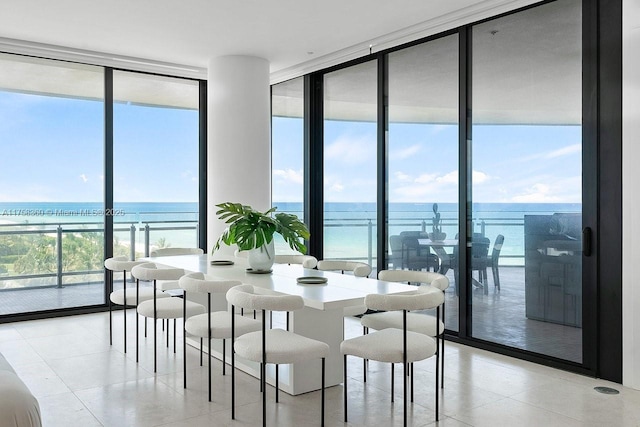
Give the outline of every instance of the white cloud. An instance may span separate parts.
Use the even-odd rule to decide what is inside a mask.
[[[332,160],[350,164],[360,164],[375,161],[376,155],[376,141],[375,136],[366,135],[353,138],[346,135],[341,135],[326,147],[324,154],[326,160]]]
[[[473,184],[479,184],[484,183],[490,180],[491,178],[488,174],[479,171],[473,170],[472,175],[472,180]]]
[[[414,181],[414,182],[422,184],[424,184],[436,181],[438,175],[434,174],[421,174],[421,175],[417,177]]]
[[[285,169],[277,169],[272,171],[274,176],[282,179],[282,180],[298,184],[303,184],[304,180],[303,172],[302,170],[296,171],[289,168]]]
[[[84,183],[86,183],[88,180],[87,176],[84,174],[83,174],[79,175],[79,176]]]
[[[338,192],[342,192],[344,189],[344,185],[343,185],[339,182],[335,182],[337,183],[333,183],[331,187],[331,190]]]
[[[455,170],[453,171],[448,173],[442,176],[437,178],[437,181],[440,183],[454,184],[457,185],[458,181],[458,172],[459,171]]]
[[[582,144],[575,144],[550,152],[545,155],[545,158],[555,158],[570,155],[576,153],[581,153],[582,149]]]
[[[193,174],[191,170],[186,170],[181,173],[181,177],[185,180],[193,182],[198,182],[198,178],[197,176]]]
[[[553,194],[550,186],[542,183],[536,183],[528,189],[522,194],[512,197],[512,202],[523,203],[529,203],[552,202],[560,202],[561,198]]]
[[[431,135],[435,135],[440,133],[452,127],[452,125],[446,124],[442,124],[438,125],[434,125],[430,126],[430,131]]]
[[[396,160],[401,160],[409,158],[415,155],[421,150],[421,146],[419,144],[415,144],[408,147],[397,150],[392,150],[389,154],[389,158]]]
[[[398,171],[394,173],[396,180],[402,182],[406,182],[411,180],[411,177],[403,172],[399,171]]]
[[[401,187],[395,189],[395,192],[401,199],[396,201],[400,202],[404,201],[409,202],[416,202],[428,194],[430,190],[429,187],[425,186],[410,185]]]
[[[453,171],[443,175],[433,174],[423,174],[412,180],[405,180],[398,184],[392,186],[392,198],[394,202],[424,202],[425,200],[432,201],[443,201],[452,202],[457,200],[457,171]]]
[[[578,143],[579,144],[573,144],[553,151],[547,152],[539,152],[535,153],[525,156],[513,159],[513,163],[514,162],[528,163],[534,161],[538,161],[541,159],[554,159],[559,157],[568,156],[577,153],[581,153],[582,149],[582,144]]]

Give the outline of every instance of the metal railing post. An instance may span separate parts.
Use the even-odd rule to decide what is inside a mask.
[[[482,236],[485,236],[486,227],[486,223],[485,220],[482,220],[481,223],[481,232]]]
[[[371,267],[373,265],[372,262],[372,235],[373,235],[372,230],[372,222],[370,218],[368,221],[368,263]]]
[[[422,220],[421,227],[421,231],[424,232],[426,231],[426,221],[424,220]]]
[[[130,231],[130,257],[131,261],[136,259],[135,254],[135,247],[136,233],[136,229],[135,224],[131,224]]]
[[[57,258],[57,287],[62,289],[63,273],[62,275],[63,270],[62,261],[63,252],[62,243],[62,229],[61,225],[58,225],[57,230],[56,246]]]
[[[148,223],[146,223],[144,228],[145,238],[145,257],[149,257],[150,253],[150,228]]]

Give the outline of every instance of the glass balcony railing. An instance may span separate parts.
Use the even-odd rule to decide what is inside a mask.
[[[103,267],[104,227],[102,223],[90,222],[61,222],[56,223],[0,224],[0,291],[23,289],[38,287],[60,287],[78,284],[103,283]],[[197,246],[199,227],[197,221],[164,219],[139,222],[114,222],[114,256],[124,255],[134,259],[148,255],[153,248],[173,246]]]
[[[44,286],[61,286],[81,283],[102,282],[104,229],[102,223],[88,222],[58,223],[0,224],[0,290]],[[114,256],[123,255],[133,259],[149,255],[151,250],[158,247],[197,247],[199,226],[197,221],[187,220],[155,219],[142,222],[115,222],[114,227]],[[325,221],[325,234],[339,236],[346,243],[332,246],[341,248],[339,254],[328,251],[324,258],[360,260],[376,265],[376,251],[375,242],[377,223],[374,218],[334,218]],[[474,232],[482,233],[493,241],[498,233],[506,236],[500,259],[501,265],[524,266],[524,221],[511,218],[474,218]],[[431,221],[418,218],[390,218],[389,223],[389,235],[411,230],[427,232],[431,230]],[[442,221],[442,229],[452,239],[457,234],[457,220],[445,217]],[[289,250],[284,242],[279,242],[278,249]]]

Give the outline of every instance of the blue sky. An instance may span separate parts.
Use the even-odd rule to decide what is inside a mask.
[[[15,93],[0,91],[0,142],[3,154],[0,161],[0,202],[56,201],[61,202],[101,202],[103,198],[104,163],[103,142],[103,102]],[[114,197],[116,202],[139,202],[152,201],[193,202],[198,200],[197,176],[198,170],[198,111],[116,104],[114,110]]]
[[[575,126],[475,125],[473,129],[473,193],[475,202],[492,203],[581,203],[581,127]],[[458,128],[452,125],[408,124],[391,123],[389,129],[389,201],[422,203],[443,202],[456,203],[458,196]],[[336,121],[325,121],[325,198],[326,202],[376,202],[376,130],[375,123]],[[273,155],[274,181],[274,202],[302,200],[302,125],[300,119],[276,118],[273,127],[274,146],[283,152],[292,155]]]
[[[0,202],[19,201],[101,201],[103,188],[103,103],[94,101],[0,92],[0,139],[3,155],[0,161]],[[473,193],[475,202],[532,203],[581,203],[581,130],[579,126],[529,126],[479,125],[473,127]],[[197,111],[117,104],[114,108],[115,202],[197,202]],[[389,202],[457,202],[457,126],[391,123],[389,130]],[[369,122],[325,121],[325,201],[330,202],[376,202],[376,126]],[[273,202],[302,201],[302,119],[275,118],[273,122]]]

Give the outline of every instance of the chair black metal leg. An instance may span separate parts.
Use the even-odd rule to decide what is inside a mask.
[[[410,375],[411,383],[410,381],[411,393],[411,401],[413,404],[414,400],[414,363],[411,363],[410,366]]]
[[[394,370],[395,364],[393,363],[391,363],[391,401],[393,404],[394,400],[394,384],[395,368]]]
[[[113,291],[113,273],[110,269],[106,269],[106,276],[107,284],[109,292],[108,302],[109,312],[109,325],[110,345],[114,344],[113,343],[112,319],[112,307],[111,294]]]
[[[322,376],[321,397],[321,426],[324,426],[325,414],[325,358],[322,358],[322,370],[321,374]]]
[[[440,420],[439,419],[439,395],[438,378],[440,374],[438,369],[438,365],[436,365],[436,371],[435,392],[435,403],[436,421]]]
[[[154,373],[158,372],[157,371],[157,302],[155,293],[156,289],[156,281],[154,280],[153,290],[154,322],[154,335],[153,339],[154,345]]]
[[[266,427],[266,363],[262,363],[262,381],[261,379],[263,392],[262,395],[262,417],[263,421],[262,423],[263,427]]]
[[[200,337],[200,366],[203,366],[203,337]]]
[[[279,401],[279,366],[277,363],[275,366],[275,402],[278,403]]]
[[[124,330],[123,345],[124,349],[124,353],[128,352],[127,351],[127,347],[126,345],[127,343],[126,329],[127,323],[126,325],[127,319],[126,320],[127,305],[126,284],[126,271],[123,271],[123,291],[124,301],[123,310],[123,314],[124,322],[123,320]]]
[[[176,345],[177,327],[177,319],[174,318],[174,332],[173,339],[174,355],[176,352]]]
[[[110,341],[110,345],[114,344],[113,343],[113,339],[112,322],[112,305],[110,297],[109,298],[109,323],[110,329],[109,327]]]
[[[231,370],[232,368],[231,375],[232,390],[231,405],[231,415],[232,419],[235,419],[235,354],[234,350],[235,334],[235,309],[233,305],[231,307]]]
[[[139,281],[140,280],[136,279],[136,363],[140,362],[139,361],[139,315],[137,309],[139,305]],[[145,337],[146,335],[146,316],[145,318]]]
[[[444,329],[441,335],[441,352],[442,350],[441,359],[441,369],[440,373],[441,379],[441,388],[444,388],[444,371],[445,361],[444,357],[445,353],[445,336]],[[445,305],[443,302],[442,307],[442,321],[444,325],[445,317]]]
[[[166,347],[169,348],[169,336],[170,330],[169,319],[166,319]],[[164,324],[164,318],[163,320],[163,326]]]
[[[403,362],[404,367],[403,384],[403,406],[404,424],[403,422],[404,427],[408,426],[407,425],[407,411],[408,407],[407,398],[408,376],[407,374],[409,370],[409,364],[405,362],[404,364]]]
[[[183,324],[183,378],[184,388],[187,389],[187,373],[186,350],[186,320]],[[187,300],[186,289],[183,294],[183,318],[186,319],[186,302]]]
[[[144,337],[146,338],[148,334],[147,331],[147,320],[146,316],[144,320],[145,322]]]
[[[223,348],[222,349],[223,354],[222,367],[222,372],[223,376],[226,375],[226,341],[224,338],[222,341]]]
[[[348,409],[347,394],[347,354],[343,355],[343,389],[344,411],[344,421],[346,424],[347,420],[347,413]]]
[[[262,387],[263,391],[262,398],[262,403],[263,427],[266,427],[266,365],[267,361],[266,354],[266,310],[263,309],[261,313],[262,317],[262,374]]]
[[[367,378],[367,359],[363,359],[363,380],[366,384]],[[368,333],[368,327],[364,326],[363,327],[363,335],[367,335]]]
[[[211,338],[212,340],[211,331],[211,293],[208,293],[207,317],[208,321],[208,361],[207,359],[208,365],[208,398],[210,403],[212,399],[211,393],[212,395],[212,371],[211,367],[212,363],[211,354]]]

